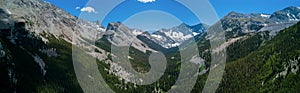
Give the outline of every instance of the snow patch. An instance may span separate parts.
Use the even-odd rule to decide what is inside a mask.
[[[289,13],[287,13],[287,16],[290,18],[291,17]]]
[[[12,14],[7,8],[6,10],[9,15],[11,15]]]
[[[151,36],[157,39],[161,40],[162,38],[162,36],[153,34]]]
[[[185,35],[181,32],[171,31],[166,32],[164,33],[171,38],[176,41],[183,41],[188,39],[194,36],[190,35],[192,34]]]
[[[175,47],[180,45],[180,43],[173,43],[175,44],[170,44],[171,47]]]
[[[269,18],[271,16],[266,14],[261,14],[261,17]]]
[[[160,32],[164,33],[167,36],[159,35],[150,35],[156,39],[159,43],[160,41],[160,45],[166,48],[169,48],[178,46],[183,42],[186,40],[187,40],[193,37],[194,36],[200,34],[195,32],[190,34],[185,34],[181,32],[172,30],[166,31],[161,30]],[[168,39],[169,37],[170,39],[170,40]]]
[[[289,21],[298,21],[300,19],[296,19],[298,18],[294,15],[289,13],[287,14],[289,18]]]
[[[267,24],[262,24],[263,27],[264,25],[264,27],[269,25]]]
[[[193,32],[194,37],[195,36],[199,34],[201,33],[199,33]]]
[[[158,39],[162,39],[162,36],[153,34],[151,36]]]
[[[143,32],[139,30],[133,30],[132,33],[136,36],[142,34]]]

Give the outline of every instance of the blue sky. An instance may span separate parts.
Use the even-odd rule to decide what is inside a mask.
[[[104,26],[109,22],[113,22],[120,21],[132,28],[139,28],[145,30],[156,30],[162,28],[169,28],[178,25],[183,22],[192,25],[199,23],[199,21],[197,18],[187,7],[183,6],[179,3],[177,3],[172,0],[140,0],[143,1],[153,1],[147,3],[139,2],[136,0],[127,0],[116,7],[116,5],[121,1],[118,0],[62,0],[45,0],[69,12],[75,16],[79,16],[79,17],[90,21],[101,20]],[[290,6],[295,6],[300,7],[300,0],[209,0],[211,4],[218,16],[220,18],[232,11],[243,13],[265,13],[270,14],[276,11],[284,8]],[[205,20],[200,20],[200,21],[208,24],[212,24],[212,22]],[[205,19],[210,19],[209,17],[205,17]],[[104,17],[107,13],[109,16]],[[110,6],[112,8],[106,8]]]

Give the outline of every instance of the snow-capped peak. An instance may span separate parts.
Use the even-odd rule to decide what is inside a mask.
[[[171,28],[169,29],[162,29],[153,33],[151,36],[153,41],[154,41],[160,45],[165,48],[170,48],[178,46],[185,41],[195,36],[203,33],[208,27],[207,25],[203,24],[199,24],[191,26],[184,23],[183,23],[179,25]]]
[[[136,36],[139,35],[143,33],[143,32],[144,31],[135,29],[131,32]]]

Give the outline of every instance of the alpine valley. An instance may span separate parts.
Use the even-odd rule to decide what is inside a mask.
[[[226,50],[226,65],[223,77],[216,91],[217,92],[289,92],[296,93],[300,91],[300,74],[299,70],[300,54],[300,8],[292,6],[276,11],[271,14],[257,13],[245,14],[232,12],[219,20],[221,24],[225,34],[226,41],[216,50],[211,48],[210,39],[216,36],[208,35],[208,33],[214,25],[209,26],[203,23],[191,26],[184,23],[168,29],[163,28],[152,33],[138,29],[132,29],[128,27],[120,22],[111,22],[105,27],[98,23],[86,21],[82,19],[78,18],[51,4],[42,0],[2,0],[0,3],[0,93],[84,93],[75,74],[72,57],[72,46],[76,45],[78,47],[92,51],[86,52],[86,54],[97,59],[97,64],[99,71],[109,87],[118,93],[163,93],[172,88],[177,88],[174,85],[179,75],[181,67],[181,59],[179,46],[185,43],[190,39],[195,39],[198,47],[200,57],[192,61],[201,64],[196,84],[191,92],[197,93],[202,91],[210,71],[215,66],[211,65],[211,54],[217,51]],[[128,58],[133,68],[138,72],[145,73],[149,71],[151,67],[147,60],[151,53],[159,51],[165,55],[167,62],[166,70],[163,76],[157,81],[148,85],[140,85],[129,82],[133,75],[112,59],[116,54],[111,53],[111,46],[119,46],[131,44]],[[95,45],[89,45],[90,41],[95,41]],[[78,41],[73,41],[76,37]]]

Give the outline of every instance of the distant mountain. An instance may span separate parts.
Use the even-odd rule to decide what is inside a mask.
[[[204,33],[209,26],[204,24],[198,24],[193,26],[189,26],[189,25],[183,23],[178,26],[170,28],[171,29],[161,29],[152,33],[151,34],[146,31],[144,31],[137,29],[131,29],[119,22],[115,23],[109,23],[106,29],[106,30],[105,34],[101,33],[104,35],[109,35],[113,36],[108,39],[112,44],[113,44],[117,45],[121,43],[126,43],[127,45],[133,43],[133,44],[133,46],[141,51],[149,50],[153,50],[152,49],[148,47],[158,46],[153,44],[159,44],[157,45],[162,47],[160,48],[166,48],[166,49],[179,46],[180,44],[186,40],[191,38],[197,35]],[[149,43],[148,40],[151,40],[152,44],[143,43],[143,42],[147,42]],[[133,42],[132,43],[132,40],[134,40],[138,42]],[[131,41],[124,41],[125,40],[131,40]],[[147,40],[147,41],[144,40],[148,39]],[[140,38],[135,38],[138,37]],[[157,49],[160,50],[162,49]]]
[[[300,15],[300,8],[291,6],[292,7],[288,7],[282,10],[277,11],[272,14],[254,13],[249,14],[245,14],[234,12],[232,12],[227,15],[223,18],[221,19],[222,25],[224,30],[227,31],[226,36],[227,38],[240,36],[245,34],[246,33],[262,31],[275,31],[270,33],[274,36],[276,32],[292,25],[299,21]]]
[[[294,24],[298,21],[300,20],[296,19],[300,17],[300,15],[299,8],[295,7],[289,7],[282,10],[275,12],[272,14],[257,13],[245,14],[234,12],[230,13],[220,20],[222,24],[223,29],[226,31],[226,37],[229,38],[238,37],[247,34],[247,33],[265,31],[273,31],[269,34],[273,36],[279,31]],[[130,29],[133,33],[134,34],[140,37],[139,39],[144,39],[141,41],[145,42],[149,42],[147,41],[142,41],[147,39],[144,38],[149,38],[146,40],[152,40],[151,42],[159,45],[166,49],[176,47],[186,40],[187,40],[195,36],[196,36],[196,38],[203,36],[201,34],[205,33],[206,29],[210,27],[209,26],[201,23],[193,26],[190,26],[186,24],[183,23],[178,26],[173,27],[169,29],[161,29],[150,34],[151,33],[146,33],[142,34],[143,31],[135,29]],[[291,17],[286,16],[286,19],[279,18],[282,14],[288,15]],[[157,46],[158,45],[148,44],[149,47],[153,46]],[[111,27],[107,27],[108,30]]]
[[[288,7],[282,10],[277,11],[273,13],[270,17],[270,19],[276,22],[283,22],[296,21],[300,21],[300,8],[298,7],[290,6],[292,7]]]
[[[173,27],[169,29],[160,29],[160,30],[153,33],[149,35],[150,34],[142,34],[158,44],[165,48],[170,48],[179,46],[180,44],[186,40],[191,38],[197,35],[204,33],[209,26],[204,24],[199,24],[192,26],[190,26],[186,24],[183,23],[178,26],[174,27]]]

